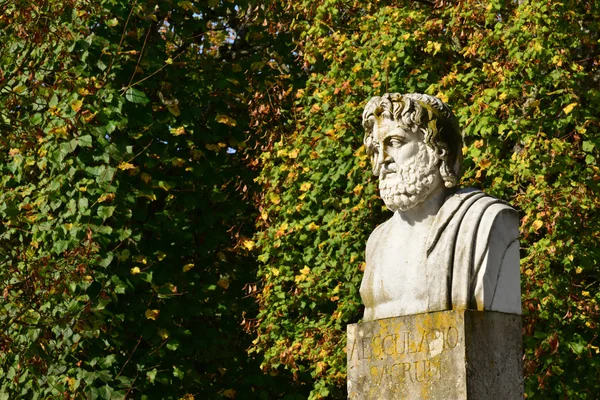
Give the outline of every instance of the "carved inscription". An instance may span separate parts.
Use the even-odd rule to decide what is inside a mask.
[[[435,356],[448,349],[452,349],[457,346],[459,339],[458,331],[456,327],[451,326],[437,329],[423,330],[417,335],[409,331],[404,331],[397,334],[378,335],[371,337],[356,338],[353,343],[351,348],[350,361],[356,358],[359,360],[375,358],[380,358],[385,355],[390,356],[408,355],[419,353],[425,353],[429,356]]]
[[[351,344],[349,357],[350,363],[366,363],[370,364],[367,371],[363,371],[358,378],[362,387],[368,388],[369,398],[376,398],[381,386],[393,391],[398,390],[402,387],[429,384],[441,381],[446,373],[444,358],[444,353],[450,351],[458,346],[460,340],[459,331],[455,326],[445,326],[431,329],[424,329],[413,331],[405,330],[394,333],[386,332],[372,336],[355,337]]]

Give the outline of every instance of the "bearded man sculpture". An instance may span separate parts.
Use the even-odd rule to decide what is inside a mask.
[[[381,197],[388,208],[394,213],[392,217],[373,231],[368,241],[366,251],[366,267],[360,290],[365,309],[364,321],[414,314],[447,310],[489,310],[515,314],[521,314],[519,262],[518,219],[517,212],[507,204],[476,189],[455,189],[460,176],[463,143],[457,122],[449,107],[436,97],[420,94],[407,94],[390,93],[370,99],[363,113],[363,125],[366,131],[364,144],[373,162],[373,174],[378,177]]]

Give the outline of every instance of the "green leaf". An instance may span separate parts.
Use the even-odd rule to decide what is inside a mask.
[[[97,211],[97,215],[101,217],[104,220],[112,216],[116,207],[114,206],[99,206]]]
[[[130,87],[125,93],[125,98],[129,101],[133,103],[140,104],[146,105],[149,101],[145,93],[137,89]]]
[[[80,136],[77,140],[78,145],[82,147],[92,147],[93,143],[92,141],[92,137],[89,135],[83,135],[85,136]]]
[[[157,373],[158,372],[156,368],[155,368],[145,374],[150,383],[154,383]]]

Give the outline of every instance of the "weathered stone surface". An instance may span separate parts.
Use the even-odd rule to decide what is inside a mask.
[[[426,399],[437,400],[510,400],[523,398],[521,319],[518,315],[485,311],[454,310],[383,319],[349,325],[347,354],[348,366],[348,398],[355,400]]]

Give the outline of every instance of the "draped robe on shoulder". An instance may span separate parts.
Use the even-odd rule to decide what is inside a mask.
[[[457,309],[492,310],[520,314],[519,252],[518,233],[518,217],[516,211],[504,202],[473,188],[466,188],[458,191],[447,197],[434,219],[425,244],[426,248],[425,270],[426,278],[426,298],[418,312],[430,312]],[[374,288],[364,288],[365,280],[360,290],[366,307],[365,320],[372,319],[372,315],[382,318],[404,315],[400,312],[396,315],[388,309],[382,313],[377,312],[377,304],[369,304],[377,297],[368,292]],[[374,241],[378,240],[378,234],[381,225],[372,234]],[[367,264],[367,270],[378,266]],[[368,257],[367,263],[373,262],[374,257]]]

